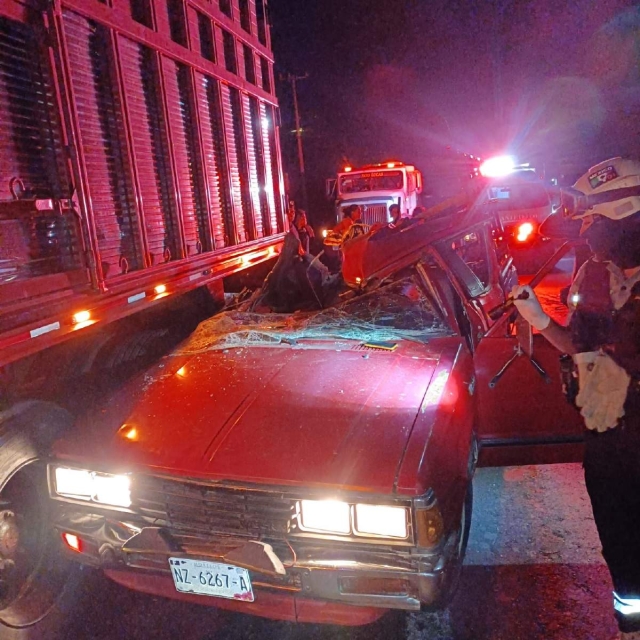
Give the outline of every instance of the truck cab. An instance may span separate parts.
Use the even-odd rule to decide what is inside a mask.
[[[362,207],[362,219],[365,224],[371,225],[375,223],[386,224],[391,221],[388,208],[393,204],[400,205],[402,217],[409,217],[418,203],[418,197],[423,188],[422,174],[415,166],[397,162],[387,162],[382,164],[367,165],[361,168],[345,167],[343,171],[339,172],[336,179],[329,180],[327,184],[327,193],[329,197],[335,197],[335,207],[336,221],[342,220],[345,207],[356,204]]]

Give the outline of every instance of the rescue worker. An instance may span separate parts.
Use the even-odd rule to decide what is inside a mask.
[[[615,158],[594,166],[577,181],[565,206],[572,219],[582,219],[582,232],[594,254],[578,271],[569,292],[570,320],[565,328],[546,315],[530,286],[516,286],[512,292],[515,304],[523,317],[560,351],[572,355],[577,368],[579,385],[576,402],[585,421],[585,481],[602,547],[602,552],[609,569],[614,587],[613,604],[622,639],[640,640],[640,162],[621,158]],[[529,295],[527,299],[517,299],[525,292]]]

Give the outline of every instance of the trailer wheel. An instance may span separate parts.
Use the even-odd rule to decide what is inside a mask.
[[[59,542],[51,530],[49,520],[50,510],[45,465],[41,462],[53,440],[72,424],[72,415],[53,404],[42,402],[29,402],[17,405],[0,414],[0,636],[4,640],[41,640],[59,638],[80,578],[80,567],[62,558]]]

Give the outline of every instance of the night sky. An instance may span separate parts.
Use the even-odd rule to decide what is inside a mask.
[[[498,0],[270,0],[276,73],[310,74],[298,84],[311,207],[322,207],[320,195],[325,180],[347,162],[355,165],[397,159],[414,163],[422,169],[447,146],[479,156],[508,151],[544,170],[548,176],[585,171],[589,165],[612,155],[640,154],[640,6],[618,0],[530,1]],[[297,174],[291,92],[287,83],[278,82],[285,166],[295,190]]]

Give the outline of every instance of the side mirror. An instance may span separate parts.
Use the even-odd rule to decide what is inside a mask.
[[[416,171],[415,175],[416,187],[416,192],[417,194],[421,194],[423,190],[423,186],[422,175],[420,171]]]
[[[336,193],[337,179],[333,178],[328,178],[325,183],[325,195],[328,200],[332,200],[336,198]]]
[[[580,229],[582,224],[581,220],[572,220],[564,216],[559,212],[555,212],[548,216],[542,223],[539,228],[539,234],[543,237],[558,240],[578,240],[580,237]]]

